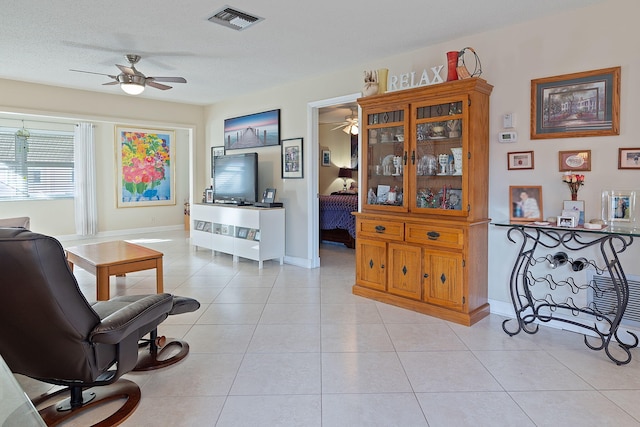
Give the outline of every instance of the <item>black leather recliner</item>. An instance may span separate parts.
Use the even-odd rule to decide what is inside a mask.
[[[2,306],[0,310],[0,353],[12,371],[45,382],[68,387],[69,399],[38,411],[49,426],[57,424],[100,402],[100,398],[108,400],[127,398],[121,409],[103,421],[107,425],[118,425],[134,411],[140,401],[140,389],[134,382],[118,378],[135,368],[138,361],[139,338],[153,331],[169,315],[174,306],[173,295],[164,293],[159,294],[119,297],[90,304],[82,294],[66,260],[63,248],[56,239],[19,228],[0,228],[0,299]]]

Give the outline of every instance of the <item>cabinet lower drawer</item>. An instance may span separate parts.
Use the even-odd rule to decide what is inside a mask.
[[[357,231],[358,237],[364,237],[383,238],[387,240],[401,241],[404,240],[404,222],[398,222],[373,219],[361,219],[357,221]]]
[[[417,224],[407,223],[405,240],[408,242],[423,244],[427,244],[431,246],[437,246],[458,249],[462,249],[464,242],[464,233],[462,229],[444,227],[440,226],[434,226],[427,224]]]

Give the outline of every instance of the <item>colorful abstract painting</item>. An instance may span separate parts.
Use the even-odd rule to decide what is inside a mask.
[[[130,207],[164,205],[175,205],[175,132],[167,130],[159,130],[128,128],[116,126],[116,154],[118,163],[117,190],[117,207]]]

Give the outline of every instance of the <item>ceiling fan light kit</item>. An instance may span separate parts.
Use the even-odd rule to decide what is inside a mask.
[[[358,135],[359,129],[358,117],[354,108],[351,109],[352,112],[350,116],[345,116],[345,121],[336,127],[330,130],[342,129],[342,131],[348,134],[354,135]]]
[[[173,87],[157,82],[188,83],[183,77],[147,77],[135,68],[135,64],[142,58],[138,55],[132,54],[128,54],[124,56],[130,64],[130,66],[116,64],[121,73],[117,75],[112,75],[87,71],[77,70],[69,70],[72,71],[93,74],[104,75],[114,80],[103,84],[104,85],[114,85],[119,84],[121,89],[126,93],[130,95],[139,95],[144,91],[146,86],[150,86],[157,89],[164,90],[170,89]]]

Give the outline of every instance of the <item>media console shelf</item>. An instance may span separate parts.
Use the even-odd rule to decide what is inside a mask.
[[[493,225],[507,228],[507,239],[519,247],[510,280],[510,292],[516,318],[503,321],[503,331],[512,337],[522,331],[531,335],[538,331],[538,322],[558,321],[585,330],[584,342],[591,350],[603,350],[612,361],[619,365],[628,364],[632,358],[630,349],[637,347],[639,343],[638,337],[630,331],[621,336],[619,327],[629,302],[629,285],[618,255],[623,252],[633,243],[634,237],[640,237],[640,230],[609,226],[602,230],[594,230],[502,222]],[[594,269],[596,276],[610,277],[610,284],[599,284],[592,280],[584,284],[576,273],[584,269]],[[596,259],[589,260],[580,256],[580,252],[591,247],[596,248]],[[583,295],[590,293],[600,297],[600,302],[591,301]]]
[[[284,262],[285,244],[285,210],[281,208],[260,208],[249,206],[236,206],[208,204],[194,204],[191,208],[192,227],[190,232],[191,242],[194,246],[210,249],[215,252],[231,254],[235,263],[240,257],[258,261],[259,268],[263,269],[263,261],[278,258],[281,266]]]

